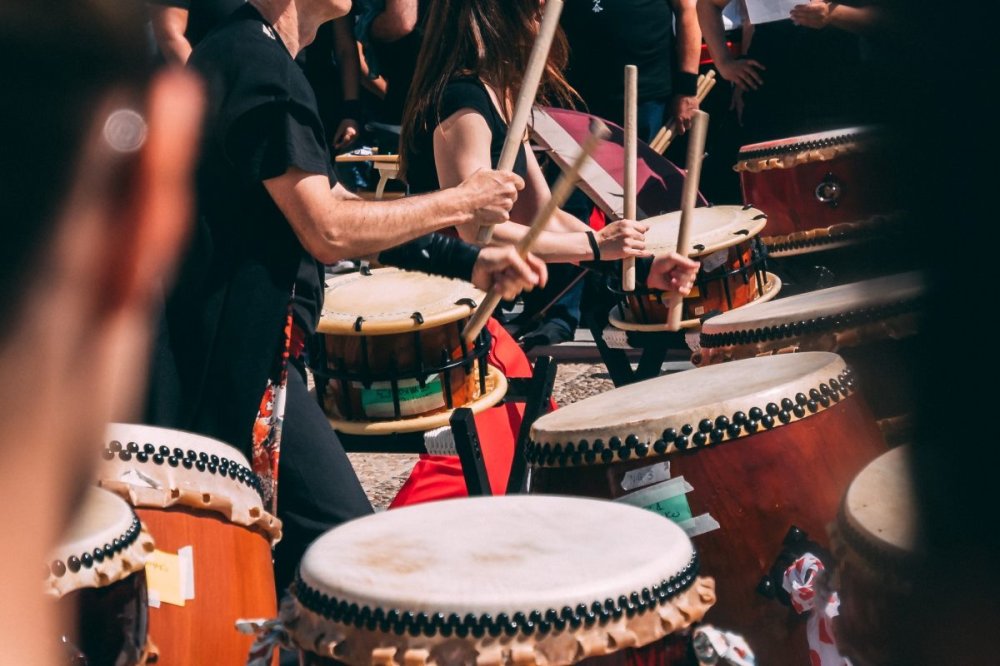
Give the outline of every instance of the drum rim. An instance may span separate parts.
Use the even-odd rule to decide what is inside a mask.
[[[761,240],[767,248],[769,257],[781,258],[821,252],[882,240],[889,236],[901,235],[904,231],[903,216],[897,213],[880,213],[858,221],[840,223],[830,226],[804,230],[782,235],[770,236],[762,236]]]
[[[741,162],[769,156],[773,156],[849,143],[858,139],[869,139],[876,135],[880,128],[874,125],[863,125],[834,129],[759,142],[740,146],[737,159]]]
[[[668,323],[656,324],[640,324],[631,320],[631,312],[627,309],[622,309],[620,314],[616,311],[620,309],[622,304],[615,304],[608,314],[609,324],[621,330],[646,333],[655,332],[672,332]],[[783,283],[779,276],[768,271],[764,271],[767,277],[767,282],[764,294],[756,299],[731,311],[750,307],[773,300],[781,290]],[[696,328],[702,325],[701,318],[682,320],[680,329],[689,329]]]
[[[466,407],[477,414],[495,406],[502,400],[508,389],[508,381],[501,371],[488,363],[483,363],[487,369],[487,385],[492,384],[492,388],[468,404],[458,406],[452,409],[428,415],[390,420],[356,420],[348,421],[326,415],[333,429],[351,435],[376,436],[425,431],[447,426],[455,409]]]
[[[677,415],[659,415],[645,420],[657,422],[635,430],[657,431],[656,435],[635,434],[628,424],[602,426],[598,428],[580,428],[575,431],[564,429],[539,432],[538,427],[545,424],[544,416],[532,426],[524,456],[531,467],[577,467],[643,459],[653,461],[674,453],[711,447],[798,422],[832,408],[856,392],[856,380],[853,371],[835,354],[827,352],[804,352],[797,355],[827,356],[833,373],[841,369],[837,376],[825,380],[817,379],[818,385],[789,387],[790,394],[777,402],[767,402],[762,408],[760,399],[744,396],[728,400],[743,400],[756,405],[731,414],[719,414],[720,408],[716,404],[687,408],[688,412],[699,414],[681,419],[668,428],[663,426],[670,418],[677,420]],[[608,437],[606,446],[603,438],[590,436],[594,430],[612,431],[616,429],[622,432]],[[768,363],[767,359],[745,359],[723,365],[731,370],[737,364]],[[697,368],[671,376],[676,377],[707,370]],[[750,372],[754,368],[740,368]],[[818,374],[824,367],[813,371]]]
[[[331,320],[326,314],[333,312],[324,305],[317,326],[317,333],[353,337],[378,336],[410,333],[435,328],[470,317],[485,296],[483,292],[467,281],[387,267],[340,276],[332,279],[324,292],[324,303],[336,302],[333,285],[338,281],[351,284],[366,277],[401,273],[439,281],[443,284],[453,283],[467,285],[469,295],[460,298],[451,306],[440,311],[428,314],[416,310],[398,319],[386,320],[366,320],[362,315],[355,315],[353,320]]]
[[[818,309],[804,317],[801,312],[765,318],[757,311],[750,311],[750,317],[737,316],[747,314],[741,307],[704,321],[700,337],[700,347],[705,348],[738,347],[760,343],[796,339],[803,335],[851,329],[853,325],[869,324],[916,313],[921,308],[924,298],[922,291],[902,297],[881,298],[880,290],[891,285],[895,277],[899,283],[911,276],[916,280],[919,272],[909,272],[886,277],[871,279],[795,295],[779,301],[784,304],[801,303],[805,305],[811,299],[839,292],[870,287],[871,299],[867,302],[843,304],[848,307],[830,307]]]
[[[767,222],[767,214],[751,204],[735,205],[708,205],[695,208],[694,213],[693,225],[697,224],[698,211],[707,210],[738,209],[742,212],[754,213],[746,220],[749,224],[734,222],[719,228],[729,230],[729,238],[710,245],[698,242],[697,227],[693,226],[690,241],[692,249],[688,256],[692,258],[703,257],[722,250],[728,249],[741,243],[759,237]],[[676,250],[676,243],[660,245],[648,245],[647,250],[653,253]],[[680,210],[648,218],[642,221],[651,225],[657,224],[656,220],[662,218],[674,218],[680,216]],[[744,227],[739,230],[747,233],[739,233],[730,230],[739,227]],[[700,245],[702,249],[693,249]]]

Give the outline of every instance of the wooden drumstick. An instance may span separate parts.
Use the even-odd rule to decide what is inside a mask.
[[[661,131],[649,146],[662,155],[676,137],[676,131],[677,127],[676,120],[672,119],[668,125],[661,129]],[[707,74],[700,75],[698,80],[696,98],[700,106],[717,82],[714,70],[710,70]]]
[[[624,219],[635,220],[637,215],[637,101],[638,71],[635,65],[627,65],[625,69],[624,152]],[[622,287],[625,292],[635,291],[636,271],[635,257],[625,257],[622,264]]]
[[[707,113],[699,110],[693,115],[687,153],[687,171],[682,191],[681,201],[682,205],[676,252],[682,256],[688,256],[690,252],[690,227],[696,204],[709,117]],[[679,331],[682,320],[683,297],[674,291],[669,297],[668,331]]]
[[[601,141],[611,135],[604,123],[595,119],[591,122],[590,133],[581,146],[581,150],[570,167],[563,174],[554,187],[550,198],[537,213],[524,237],[518,243],[516,248],[521,257],[525,257],[555,211],[563,205],[574,189],[579,178],[579,171]],[[492,287],[463,330],[462,335],[467,344],[472,344],[501,300],[501,295]]]
[[[512,170],[524,139],[530,113],[534,104],[541,78],[545,70],[551,46],[558,28],[564,0],[546,0],[540,29],[529,58],[527,69],[523,78],[511,121],[496,170]],[[492,241],[493,225],[483,225],[478,229],[477,242],[482,246]]]

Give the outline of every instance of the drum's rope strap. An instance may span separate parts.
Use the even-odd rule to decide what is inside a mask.
[[[755,666],[757,662],[753,652],[743,636],[705,624],[698,627],[692,634],[692,643],[694,652],[700,666],[714,666],[720,664],[724,664],[732,666]]]
[[[790,596],[792,607],[800,614],[809,613],[806,629],[812,663],[821,666],[848,666],[851,664],[840,653],[835,642],[833,618],[839,614],[839,595],[835,592],[827,591],[821,581],[825,574],[824,566],[820,559],[811,553],[805,553],[786,569],[783,579],[783,588]]]
[[[272,666],[274,651],[282,647],[289,650],[294,649],[287,631],[280,620],[276,619],[267,620],[262,619],[238,619],[235,624],[237,630],[242,634],[256,636],[248,654],[246,666]]]

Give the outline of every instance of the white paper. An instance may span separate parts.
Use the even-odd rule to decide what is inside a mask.
[[[795,6],[802,4],[806,4],[809,0],[746,0],[747,11],[751,23],[756,25],[764,23],[788,19],[790,11]]]
[[[181,590],[185,600],[193,600],[195,596],[193,553],[193,546],[186,546],[178,549],[178,555],[181,567]]]
[[[658,482],[665,481],[670,479],[670,461],[663,461],[649,466],[629,471],[623,477],[621,484],[622,489],[626,491],[634,490],[645,487]]]

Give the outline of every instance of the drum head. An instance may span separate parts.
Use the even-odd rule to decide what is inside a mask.
[[[353,336],[403,333],[439,326],[469,317],[477,304],[484,300],[484,293],[470,283],[459,280],[390,268],[380,268],[367,273],[356,273],[328,279],[324,308],[317,329],[321,333]]]
[[[393,644],[399,663],[411,663],[408,648],[431,650],[440,641],[472,650],[471,661],[455,659],[445,663],[509,663],[512,642],[549,658],[548,663],[574,663],[596,649],[612,651],[618,648],[610,637],[631,627],[641,646],[698,620],[714,599],[713,583],[697,578],[697,559],[691,542],[679,527],[655,513],[620,504],[566,497],[508,496],[441,501],[382,513],[344,524],[319,538],[305,553],[293,591],[300,606],[291,626],[300,645],[310,646],[336,642],[336,658],[351,665],[371,664],[374,649]],[[381,630],[378,622],[370,624],[366,635],[356,617],[390,618]],[[683,619],[673,606],[682,598],[687,616]],[[583,626],[580,620],[592,614],[596,621]],[[626,618],[623,606],[631,604],[633,608]],[[499,660],[483,660],[493,652]],[[592,643],[576,637],[589,634]]]
[[[83,588],[105,587],[125,578],[144,567],[145,561],[153,549],[152,539],[143,529],[129,504],[110,492],[91,487],[85,494],[76,514],[63,535],[58,546],[51,553],[46,591],[56,597]]]
[[[99,485],[124,497],[135,507],[160,508],[184,506],[220,514],[230,522],[262,530],[275,542],[281,537],[281,522],[265,511],[261,497],[260,481],[241,452],[225,443],[189,432],[134,424],[110,424],[106,431],[103,456],[98,468]]]
[[[664,453],[697,446],[696,437],[708,445],[749,435],[767,428],[767,418],[776,427],[808,417],[847,396],[854,384],[844,362],[837,354],[822,352],[791,354],[749,359],[691,370],[635,383],[561,408],[537,420],[531,429],[529,456],[537,464],[565,466],[588,463],[585,453],[609,451],[623,459]],[[602,462],[600,456],[588,462]]]
[[[752,207],[736,206],[713,206],[695,208],[690,230],[691,258],[701,257],[746,241],[750,238],[759,234],[765,226],[767,216],[760,210]],[[679,211],[645,219],[644,222],[651,226],[646,235],[646,249],[654,255],[676,250],[681,215]]]
[[[848,528],[845,532],[845,537],[852,533],[883,554],[901,557],[912,555],[916,541],[915,499],[910,471],[910,450],[908,446],[902,446],[891,450],[870,463],[851,483],[844,500],[842,520],[846,521]]]
[[[760,329],[845,314],[866,311],[877,320],[880,309],[916,301],[924,294],[924,282],[920,273],[912,272],[854,283],[797,295],[765,303],[755,302],[756,307],[738,308],[709,319],[702,326],[702,336]]]

